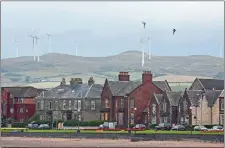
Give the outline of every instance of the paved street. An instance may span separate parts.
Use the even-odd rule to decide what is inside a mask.
[[[52,138],[34,138],[14,137],[1,137],[0,147],[5,147],[3,146],[12,147],[94,147],[92,146],[99,147],[223,147],[224,143],[206,143],[190,141],[179,141],[181,142],[175,141],[147,141],[135,142],[131,142],[128,140],[116,140],[96,139],[72,139]]]

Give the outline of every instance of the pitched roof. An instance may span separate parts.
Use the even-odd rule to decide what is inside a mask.
[[[178,103],[180,98],[182,94],[181,92],[169,91],[168,92],[167,90],[166,95],[168,98],[170,102],[170,105],[173,106],[178,106]]]
[[[158,104],[160,104],[161,101],[163,97],[163,94],[157,94],[153,93],[153,95],[155,98]]]
[[[224,98],[224,90],[223,90],[220,95],[219,97],[223,98],[222,97]]]
[[[205,97],[208,103],[208,107],[209,106],[215,105],[214,104],[221,93],[223,91],[219,90],[205,90]],[[201,98],[201,92],[203,91],[199,90],[188,90],[187,93],[191,103],[193,103],[191,104],[195,106],[199,105],[199,101]]]
[[[223,90],[224,88],[224,80],[214,79],[202,79],[198,78],[198,79],[202,85],[206,90],[212,90],[214,88],[217,90]]]
[[[13,97],[17,97],[22,98],[22,97],[26,98],[27,97],[32,97],[30,98],[38,96],[38,94],[40,94],[43,90],[44,89],[39,89],[29,86],[25,87],[6,87],[2,88],[4,89],[9,92],[10,92]]]
[[[89,84],[75,84],[73,85],[60,85],[48,91],[44,92],[41,96],[45,98],[86,98],[100,98],[101,93],[103,86],[99,84],[87,85]]]
[[[126,94],[131,92],[139,86],[143,84],[142,83],[141,81],[108,81],[108,83],[113,95],[116,96],[125,96]],[[165,81],[153,81],[153,84],[157,86],[157,87],[163,91],[171,91],[171,90],[167,82]]]

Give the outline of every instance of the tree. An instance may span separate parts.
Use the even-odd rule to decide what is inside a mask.
[[[95,83],[95,81],[93,77],[90,77],[88,81],[88,85],[91,85]]]

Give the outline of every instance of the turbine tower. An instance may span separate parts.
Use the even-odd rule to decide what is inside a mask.
[[[14,43],[16,47],[16,57],[19,57],[19,51],[17,43],[20,42],[18,40],[14,39]]]
[[[222,52],[222,47],[219,43],[220,56],[222,58],[223,57]]]
[[[152,38],[148,37],[148,43],[149,55],[149,61],[151,58],[151,39]]]
[[[35,44],[36,44],[37,55],[38,63],[40,61],[39,56],[38,41],[39,37],[35,36],[35,42],[36,40]]]
[[[47,33],[48,39],[48,48],[50,54],[51,52],[51,36],[53,36],[49,33]]]
[[[75,39],[75,56],[78,56],[77,51],[78,53],[78,43]]]
[[[32,39],[32,44],[34,55],[34,60],[36,60],[35,49],[35,37],[31,35],[29,35]]]
[[[144,45],[143,47],[144,43],[143,39],[141,39],[140,42],[140,46],[142,53],[142,68],[144,65]]]

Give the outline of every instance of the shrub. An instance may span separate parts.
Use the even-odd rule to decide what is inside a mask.
[[[13,128],[25,128],[28,124],[29,123],[23,122],[14,122],[12,125]]]
[[[82,126],[99,126],[99,125],[104,123],[104,121],[98,120],[88,121],[84,121],[72,120],[68,120],[64,122],[64,126],[79,126],[77,125]]]

